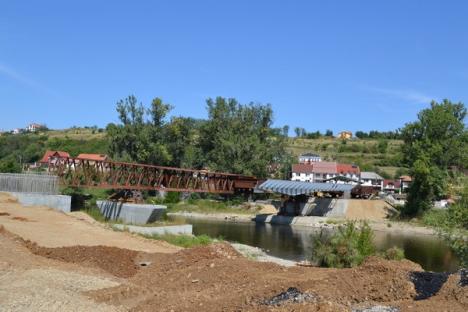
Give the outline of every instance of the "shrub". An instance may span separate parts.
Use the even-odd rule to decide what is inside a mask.
[[[360,226],[356,226],[356,222],[347,222],[345,225],[338,227],[338,231],[331,236],[323,238],[322,234],[317,240],[316,238],[312,257],[312,261],[323,267],[335,267],[339,268],[348,267],[353,267],[362,263],[365,258],[375,253],[375,247],[372,241],[373,237],[373,232],[367,222],[360,223]]]
[[[167,193],[164,199],[164,203],[178,203],[180,200],[180,192],[174,192],[170,191],[172,192],[167,192]]]
[[[396,247],[393,247],[388,249],[383,253],[383,257],[388,260],[401,260],[405,258],[404,250],[400,248]]]

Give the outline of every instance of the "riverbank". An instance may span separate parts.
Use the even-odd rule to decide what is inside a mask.
[[[201,220],[225,221],[227,222],[240,223],[238,222],[247,223],[254,222],[256,215],[254,214],[245,214],[223,213],[207,213],[193,212],[189,212],[183,211],[185,212],[171,212],[166,214],[170,217],[177,218],[183,218]]]
[[[238,244],[217,243],[193,248],[181,248],[162,242],[115,231],[89,218],[89,223],[81,218],[42,207],[23,207],[13,199],[0,197],[0,277],[0,306],[9,311],[152,311],[156,308],[161,311],[279,311],[349,311],[386,305],[391,310],[430,312],[441,311],[450,307],[451,311],[466,311],[468,307],[466,292],[466,275],[425,272],[419,265],[408,260],[391,261],[370,257],[360,266],[348,269],[333,269],[285,265],[283,260],[280,265],[273,263],[280,260],[271,258],[260,249]],[[243,227],[248,225],[240,223],[235,226]],[[282,234],[275,237],[290,237]]]
[[[267,215],[262,214],[260,215],[232,214],[228,213],[207,213],[209,214],[194,212],[175,212],[167,214],[171,217],[210,221],[222,221],[236,223],[248,223],[253,222],[280,225],[287,225],[297,227],[306,227],[318,229],[334,229],[349,220],[344,218],[335,218],[312,216],[302,217],[280,216],[271,214]],[[405,234],[409,235],[413,234],[418,235],[436,235],[435,230],[424,226],[418,226],[405,222],[390,221],[384,220],[380,221],[374,220],[368,220],[369,224],[374,231],[393,233]]]

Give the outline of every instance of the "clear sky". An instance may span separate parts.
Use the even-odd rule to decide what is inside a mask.
[[[132,93],[146,105],[157,95],[175,106],[174,115],[206,117],[205,98],[219,96],[234,97],[243,103],[251,102],[270,103],[274,109],[276,126],[304,127],[308,130],[393,130],[416,118],[416,113],[434,99],[447,98],[468,103],[468,1],[439,0],[365,1],[219,1],[62,1],[43,1],[0,0],[0,129],[23,127],[30,122],[46,123],[51,128],[92,125],[104,126],[116,120],[115,102]]]

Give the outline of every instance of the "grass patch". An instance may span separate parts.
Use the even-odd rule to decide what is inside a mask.
[[[207,199],[198,199],[196,200],[189,200],[184,202],[180,202],[176,204],[168,205],[169,212],[190,212],[207,213],[223,213],[246,214],[253,214],[257,212],[258,208],[254,208],[247,203],[240,204],[234,203],[227,201],[222,201]]]
[[[393,247],[388,249],[380,256],[388,260],[397,260],[399,261],[404,259],[405,257],[404,250],[400,248],[396,247]]]
[[[165,241],[173,245],[182,247],[187,248],[198,246],[208,245],[213,243],[222,241],[222,238],[215,238],[217,239],[212,238],[207,235],[200,235],[196,236],[192,235],[180,235],[168,234],[160,235],[154,234],[156,235],[144,235],[144,237],[152,239],[161,240]]]
[[[437,209],[431,209],[424,213],[424,214],[420,220],[423,225],[434,227],[439,227],[443,226],[446,222],[448,215],[447,210]]]

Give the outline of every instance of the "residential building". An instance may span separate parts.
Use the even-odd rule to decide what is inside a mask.
[[[384,179],[383,184],[383,191],[391,193],[400,193],[401,189],[401,181],[398,179]]]
[[[24,130],[20,128],[16,128],[12,130],[12,134],[19,134],[23,132]]]
[[[293,164],[292,167],[292,176],[291,180],[293,181],[310,182],[314,182],[313,166],[309,164]]]
[[[360,178],[362,185],[367,186],[372,186],[376,189],[378,189],[382,192],[384,185],[383,187],[384,178],[374,172],[361,172],[360,177]]]
[[[103,154],[88,154],[82,153],[84,154],[79,154],[77,157],[77,159],[83,160],[100,161],[104,161],[109,160],[109,157],[107,155]]]
[[[321,159],[320,155],[313,153],[305,153],[299,156],[299,163],[304,164],[308,164],[321,161]]]
[[[45,126],[40,124],[35,123],[31,123],[26,129],[26,131],[31,132],[35,132],[37,131],[45,128]]]
[[[352,132],[350,131],[343,131],[339,133],[338,138],[343,139],[348,139],[352,138]]]
[[[338,163],[337,166],[337,176],[341,176],[354,180],[358,182],[360,181],[360,170],[359,166],[352,164],[342,164]]]
[[[327,162],[321,161],[308,164],[296,164],[292,166],[292,175],[291,180],[295,181],[312,182],[324,182],[339,183],[337,182],[344,183],[359,182],[360,176],[360,170],[358,166],[349,164],[341,164],[334,162]],[[346,179],[333,179],[338,177],[343,177]]]
[[[61,157],[70,157],[69,153],[68,152],[60,151],[53,151],[47,150],[41,160],[38,162],[43,165],[46,164],[48,164],[50,159],[52,159],[53,162],[54,160],[54,158]]]
[[[410,176],[404,175],[399,177],[401,184],[401,190],[404,191],[408,189],[412,181],[412,178]]]

